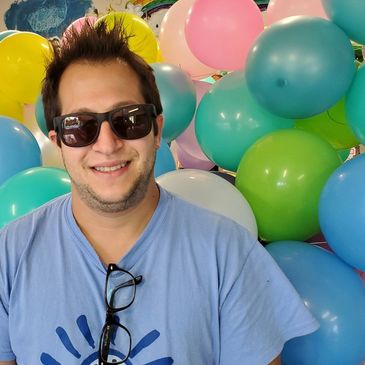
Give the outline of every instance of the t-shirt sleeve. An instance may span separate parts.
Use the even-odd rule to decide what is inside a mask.
[[[4,246],[4,236],[0,229],[0,361],[8,361],[16,359],[11,348],[9,336],[9,321],[8,304],[8,300],[6,280],[6,256]]]
[[[319,327],[317,322],[308,310],[292,285],[270,255],[262,245],[257,242],[253,245],[234,280],[227,280],[227,285],[220,290],[222,294],[220,308],[220,332],[221,336],[220,365],[235,365],[239,364],[260,365],[267,365],[280,354],[285,342],[292,338],[308,334],[314,331]]]

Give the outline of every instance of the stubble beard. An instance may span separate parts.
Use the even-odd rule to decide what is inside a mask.
[[[125,193],[118,201],[113,201],[105,200],[92,189],[90,185],[81,183],[76,181],[70,176],[70,178],[82,201],[93,210],[102,213],[118,213],[123,212],[137,205],[142,201],[146,194],[150,180],[154,171],[154,167],[156,154],[155,152],[152,160],[146,161],[142,167],[141,165],[141,170],[127,193]],[[64,160],[65,167],[67,167]]]

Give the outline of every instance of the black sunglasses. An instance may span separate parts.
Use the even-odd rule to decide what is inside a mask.
[[[131,333],[125,326],[120,323],[119,319],[116,315],[117,312],[127,309],[134,301],[136,293],[136,286],[142,282],[142,275],[134,276],[129,272],[120,268],[114,264],[109,264],[106,279],[105,290],[106,318],[100,338],[99,347],[99,365],[111,365],[122,364],[129,358],[132,346]]]
[[[119,138],[129,140],[138,139],[144,137],[149,134],[152,128],[153,121],[156,117],[156,110],[154,104],[136,104],[123,106],[104,113],[84,112],[67,114],[67,115],[58,116],[53,119],[54,129],[61,139],[64,144],[70,147],[83,147],[94,143],[97,139],[100,132],[101,124],[105,121],[109,122],[112,130]]]

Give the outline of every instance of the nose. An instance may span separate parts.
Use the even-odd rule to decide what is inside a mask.
[[[99,152],[103,153],[108,155],[113,153],[117,150],[123,146],[123,140],[116,136],[111,127],[109,123],[106,121],[101,124],[100,128],[100,132],[96,141],[92,146],[93,150]]]

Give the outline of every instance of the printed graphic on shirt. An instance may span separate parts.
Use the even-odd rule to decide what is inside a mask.
[[[43,365],[68,365],[77,361],[80,365],[98,365],[98,359],[99,355],[98,350],[98,343],[100,334],[97,334],[97,340],[96,342],[90,330],[86,315],[81,315],[77,318],[76,322],[79,332],[90,348],[91,353],[81,354],[75,347],[65,329],[61,327],[56,328],[56,332],[61,344],[70,353],[70,362],[63,364],[48,353],[44,352],[40,355],[40,360]],[[152,345],[159,338],[160,334],[157,330],[152,330],[143,337],[131,350],[130,357],[122,364],[131,365],[142,364],[138,360],[138,354],[145,349]],[[142,365],[169,365],[173,364],[173,359],[170,357],[163,357],[165,358],[154,359]],[[107,361],[114,362],[120,361],[126,356],[115,348],[111,348],[109,353],[110,355]]]

